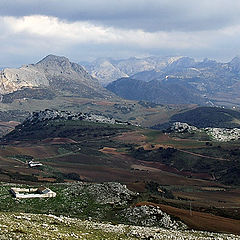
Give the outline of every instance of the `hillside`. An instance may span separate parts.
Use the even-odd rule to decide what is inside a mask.
[[[81,239],[98,240],[103,239],[114,240],[120,239],[124,240],[144,239],[156,239],[160,240],[173,239],[193,239],[197,240],[204,239],[230,239],[235,240],[240,239],[239,236],[231,234],[222,234],[209,232],[195,231],[180,231],[172,229],[167,230],[163,228],[149,227],[145,227],[123,224],[118,224],[95,222],[91,220],[83,220],[61,216],[56,216],[52,214],[38,214],[16,213],[0,213],[0,224],[1,228],[0,237],[3,239],[21,239],[25,240],[40,239],[53,239],[57,238],[68,239]]]
[[[131,124],[130,123],[108,118],[100,115],[79,113],[73,113],[66,111],[59,111],[47,109],[39,112],[35,112],[8,134],[3,137],[0,141],[25,140],[37,140],[37,141],[45,139],[51,136],[51,138],[56,138],[60,137],[67,138],[69,137],[74,140],[82,140],[89,139],[111,135],[114,135],[122,131],[127,131]],[[103,125],[105,124],[110,124],[107,126]]]
[[[200,128],[213,127],[218,128],[216,127],[223,128],[240,128],[240,112],[229,109],[212,107],[200,107],[195,109],[186,112],[174,115],[170,118],[171,123],[172,122],[184,122],[197,127]]]
[[[131,78],[121,78],[109,84],[107,87],[108,90],[123,98],[134,100],[143,100],[160,104],[189,104],[193,103],[200,104],[205,104],[207,100],[198,95],[196,90],[192,86],[185,82],[178,79],[171,79],[171,81],[157,81],[159,80],[144,81]]]
[[[169,128],[173,123],[178,122],[186,123],[189,125],[199,128],[225,128],[229,129],[236,128],[240,128],[240,111],[225,108],[209,107],[198,107],[193,109],[174,114],[164,123],[162,124],[157,124],[151,128],[158,129],[159,129],[163,130]]]
[[[163,133],[159,131],[140,128],[114,119],[93,114],[73,113],[65,111],[47,110],[39,112],[35,112],[14,130],[3,138],[0,144],[0,181],[9,183],[0,186],[0,212],[7,211],[60,215],[74,217],[85,220],[90,216],[92,221],[103,221],[143,226],[172,229],[179,229],[186,225],[192,229],[218,232],[239,233],[239,141],[221,142],[216,142],[197,132],[193,134],[183,133]],[[16,201],[9,193],[10,186],[21,186],[18,184],[29,185],[46,185],[58,194],[56,198],[43,200],[39,199]],[[194,217],[189,216],[189,202],[192,202],[192,209]],[[37,167],[31,167],[29,161],[42,163]],[[182,230],[181,234],[190,233]]]
[[[98,240],[103,239],[114,240],[120,239],[125,240],[146,239],[156,239],[160,240],[173,239],[192,239],[196,240],[205,239],[230,239],[235,240],[240,239],[240,237],[234,234],[218,233],[189,230],[181,231],[174,229],[168,229],[157,227],[147,227],[123,224],[117,224],[102,222],[96,222],[90,219],[88,220],[82,220],[74,218],[52,215],[54,214],[40,214],[18,213],[0,213],[0,224],[1,228],[0,237],[3,239],[48,239],[62,238],[63,239],[81,239]]]

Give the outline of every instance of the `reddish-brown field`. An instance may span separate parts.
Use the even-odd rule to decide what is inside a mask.
[[[239,199],[240,194],[240,190],[238,189],[227,189],[224,191],[204,191],[188,192],[184,192],[178,191],[180,192],[174,192],[174,195],[179,198],[187,199],[195,201],[198,203],[203,203],[217,207],[221,206],[222,207],[240,208],[240,197]]]
[[[36,144],[38,145],[32,144],[17,144],[19,145],[11,146],[5,146],[4,148],[0,148],[0,156],[5,157],[17,155],[29,155],[35,158],[45,158],[57,155],[57,148],[48,144],[44,145]]]
[[[142,202],[137,204],[137,206],[146,205],[152,205],[160,207],[162,211],[179,218],[181,220],[185,223],[191,228],[195,229],[196,230],[201,230],[215,232],[229,233],[240,234],[240,220],[236,220],[213,215],[211,214],[194,211],[191,211],[177,208],[166,205],[160,204],[155,204],[147,202]]]
[[[1,121],[0,121],[0,126],[3,126],[13,128],[19,124],[20,124],[20,122],[12,121],[5,122]]]
[[[107,154],[117,155],[118,156],[122,154],[116,151],[118,149],[114,148],[104,147],[105,148],[98,150],[101,152]]]
[[[168,135],[156,131],[142,130],[126,132],[109,140],[108,145],[104,146],[105,141],[104,137],[99,140],[95,139],[86,146],[79,142],[74,146],[77,143],[70,138],[50,138],[33,143],[29,142],[22,142],[0,146],[0,171],[0,181],[15,181],[2,172],[17,173],[23,175],[37,176],[39,182],[53,182],[57,180],[53,173],[62,173],[63,178],[67,178],[66,175],[70,173],[77,173],[82,180],[97,182],[114,181],[125,183],[132,190],[151,195],[151,201],[155,200],[156,203],[165,203],[178,208],[176,208],[165,205],[158,205],[166,212],[179,218],[194,229],[203,230],[235,233],[240,234],[240,221],[216,216],[206,213],[210,209],[216,209],[212,212],[221,215],[227,211],[233,213],[233,217],[238,218],[240,206],[240,191],[238,188],[228,187],[213,180],[211,174],[184,171],[180,171],[172,166],[164,164],[160,162],[144,161],[135,158],[128,154],[129,148],[124,143],[137,144],[133,147],[143,147],[147,150],[157,149],[161,147],[173,147],[184,151],[191,152],[187,149],[202,146],[206,147],[204,142],[193,140],[183,140],[172,138]],[[147,189],[147,184],[152,181],[159,184],[160,188],[170,189],[175,198],[166,199],[156,192],[146,193]],[[35,161],[40,161],[45,166],[41,169],[33,168],[29,168],[25,161],[21,159],[21,155],[25,155],[33,157]],[[192,215],[186,210],[187,206],[191,200],[193,209]],[[94,140],[98,143],[95,149]],[[66,181],[73,181],[70,179],[63,179]],[[63,148],[66,143],[66,149]]]
[[[13,130],[14,130],[14,128],[20,123],[15,121],[10,121],[6,122],[0,121],[0,136],[2,136],[8,133]]]
[[[213,180],[211,175],[210,175],[206,173],[194,173],[187,171],[179,171],[179,170],[175,168],[159,162],[142,161],[138,161],[142,164],[146,166],[155,168],[164,171],[172,173],[183,176],[188,177],[192,177],[200,179],[211,180]]]
[[[129,143],[142,144],[146,142],[147,138],[143,133],[142,131],[136,131],[132,132],[126,132],[122,134],[121,135],[114,138],[114,140],[121,141],[125,143]]]

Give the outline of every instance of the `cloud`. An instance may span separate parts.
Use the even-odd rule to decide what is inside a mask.
[[[172,48],[192,48],[201,47],[204,45],[202,41],[198,41],[198,38],[193,36],[191,33],[177,32],[166,32],[162,31],[154,32],[146,32],[140,29],[129,30],[103,26],[81,21],[73,22],[62,21],[55,17],[51,17],[38,15],[33,16],[28,16],[16,18],[17,17],[4,17],[0,21],[4,23],[9,32],[16,35],[23,34],[28,38],[36,38],[56,41],[64,44],[68,43],[73,44],[85,43],[100,44],[110,43],[113,44],[122,44],[138,46],[144,48],[157,48],[161,47]]]
[[[35,62],[49,53],[66,56],[76,61],[97,57],[111,57],[115,58],[148,55],[187,55],[195,57],[230,58],[239,53],[240,25],[240,2],[235,0],[203,0],[199,1],[185,0],[96,0],[87,1],[83,0],[0,0],[0,27],[1,31],[0,40],[1,50],[0,61],[4,64],[9,66],[18,64]]]
[[[214,30],[231,25],[237,24],[240,20],[240,2],[235,0],[203,0],[199,1],[185,0],[111,0],[93,0],[89,1],[83,0],[13,0],[2,0],[0,3],[0,15],[5,16],[47,15],[74,22],[77,21],[85,21],[110,27],[114,27],[128,29],[141,29],[145,31],[191,31]]]

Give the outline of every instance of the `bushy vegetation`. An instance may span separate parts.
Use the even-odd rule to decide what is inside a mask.
[[[7,175],[10,179],[20,181],[34,182],[38,182],[38,178],[36,176],[32,175],[22,174],[18,172],[14,172],[6,171],[0,169],[0,174],[2,174]]]
[[[91,218],[95,220],[117,222],[127,221],[126,219],[122,219],[118,213],[133,203],[134,199],[130,199],[126,202],[124,199],[124,204],[105,204],[97,200],[96,197],[97,191],[102,194],[103,199],[109,197],[103,195],[107,193],[101,193],[101,190],[99,190],[98,186],[84,184],[80,185],[76,184],[56,184],[46,185],[52,189],[58,195],[54,198],[41,198],[19,199],[14,198],[9,191],[11,186],[16,186],[8,184],[8,185],[0,187],[0,202],[1,200],[0,212],[24,212],[28,213],[49,214],[61,215],[65,216],[76,217],[82,219],[86,219]],[[30,187],[22,185],[19,187]],[[112,201],[114,202],[114,198]]]
[[[10,110],[8,111],[0,111],[0,121],[14,121],[12,120],[19,121],[23,121],[29,114],[30,113],[26,111],[16,110]]]
[[[26,98],[42,100],[45,99],[51,100],[52,99],[55,97],[55,93],[52,91],[48,89],[40,88],[24,88],[26,89],[19,90],[12,93],[7,94],[3,95],[2,103],[11,103],[16,99],[21,99]]]
[[[217,180],[223,183],[233,185],[239,185],[240,183],[239,179],[240,175],[240,171],[237,170],[240,169],[240,162],[238,158],[239,154],[239,149],[234,148],[230,149],[228,147],[210,146],[209,147],[188,149],[186,153],[178,150],[174,148],[160,148],[152,150],[146,150],[142,147],[132,150],[131,155],[136,158],[141,160],[153,162],[159,162],[182,171],[188,171],[192,173],[207,173],[210,177],[213,173]]]

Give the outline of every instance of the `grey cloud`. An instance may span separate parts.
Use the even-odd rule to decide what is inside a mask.
[[[132,29],[142,29],[146,31],[194,31],[218,29],[230,25],[240,23],[240,2],[235,0],[204,0],[200,1],[184,0],[96,0],[87,1],[83,0],[3,0],[0,3],[0,15],[9,16],[21,16],[39,14],[53,16],[70,21],[87,21],[112,27]]]
[[[219,59],[228,60],[238,54],[240,54],[240,48],[239,44],[240,34],[238,28],[232,35],[231,30],[227,30],[226,34],[214,30],[230,27],[240,23],[240,1],[234,0],[203,0],[199,1],[189,0],[0,0],[0,16],[13,16],[18,17],[37,14],[49,16],[54,16],[70,22],[77,21],[86,21],[106,26],[130,29],[142,29],[145,31],[164,31],[163,35],[169,36],[176,41],[176,47],[172,47],[168,41],[164,44],[158,44],[158,39],[151,44],[151,41],[141,45],[131,43],[129,40],[116,42],[111,40],[106,44],[102,43],[85,41],[81,42],[66,42],[63,40],[52,37],[22,32],[17,33],[11,30],[5,22],[0,22],[1,35],[0,38],[1,52],[0,59],[0,66],[9,66],[15,67],[27,63],[34,63],[46,55],[50,53],[58,55],[64,55],[73,61],[77,62],[81,60],[91,60],[98,57],[124,58],[132,56],[155,55],[186,55],[199,58],[209,57]],[[203,47],[181,47],[181,38],[176,32],[181,30],[185,42],[195,46],[194,37],[197,36],[197,42],[204,42]],[[115,31],[108,31],[112,34]],[[130,38],[127,34],[125,38]]]

